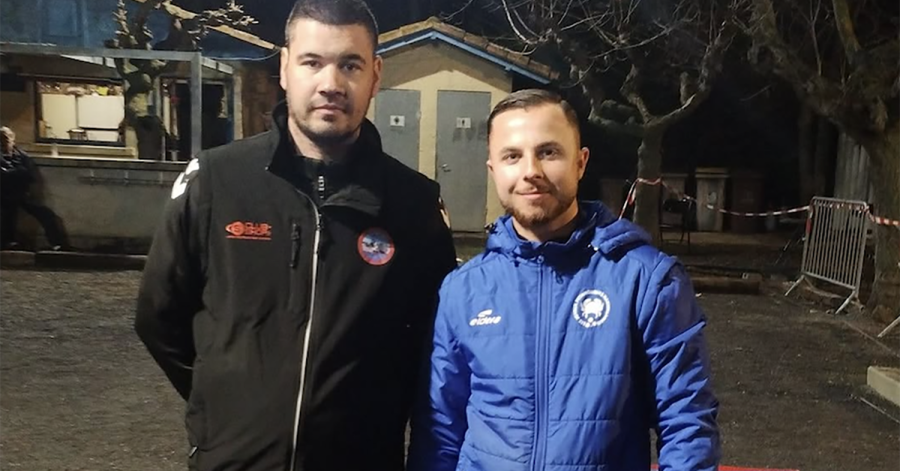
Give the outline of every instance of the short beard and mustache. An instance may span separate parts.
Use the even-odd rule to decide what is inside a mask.
[[[530,228],[543,226],[556,220],[557,218],[568,210],[576,199],[576,195],[561,194],[557,192],[551,192],[550,195],[555,203],[546,209],[542,206],[531,206],[529,211],[523,211],[516,207],[512,201],[500,201],[507,214],[511,215],[520,225]]]
[[[332,148],[341,146],[350,143],[356,135],[362,124],[361,122],[347,131],[332,129],[324,132],[315,130],[307,124],[307,120],[301,119],[305,117],[290,110],[291,117],[296,124],[298,129],[304,134],[309,141],[322,148]],[[349,116],[352,112],[352,107],[346,103],[342,105],[343,112]],[[306,111],[306,117],[308,117],[314,112],[315,106],[309,106]],[[287,107],[291,110],[290,101]]]

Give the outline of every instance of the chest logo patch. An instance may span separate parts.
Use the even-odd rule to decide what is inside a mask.
[[[604,292],[597,290],[588,290],[580,293],[577,297],[573,305],[573,316],[578,323],[586,328],[593,328],[601,325],[607,320],[610,309],[610,302],[608,297]]]
[[[271,240],[272,234],[272,226],[267,223],[260,223],[236,221],[229,224],[225,227],[227,234],[226,238],[231,239],[258,240]]]
[[[389,234],[384,230],[380,228],[371,228],[362,232],[358,239],[358,251],[361,258],[369,264],[375,266],[381,266],[386,264],[392,260],[395,252],[395,246],[393,241]]]

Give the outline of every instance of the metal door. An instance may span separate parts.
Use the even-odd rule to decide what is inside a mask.
[[[436,180],[440,183],[442,196],[451,220],[453,231],[482,232],[485,224],[487,171],[486,166],[487,154],[487,120],[490,110],[491,94],[486,92],[438,91],[438,102],[436,166]]]
[[[416,90],[383,89],[376,95],[375,104],[375,124],[381,136],[385,152],[411,168],[418,171],[419,167],[419,127],[420,105],[420,92]]]

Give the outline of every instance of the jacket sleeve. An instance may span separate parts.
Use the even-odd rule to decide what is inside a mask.
[[[23,179],[29,183],[33,183],[36,179],[37,170],[37,166],[28,154],[17,147],[15,150],[18,155],[21,161],[23,175]]]
[[[161,222],[157,229],[145,266],[138,296],[135,321],[135,330],[141,340],[181,396],[187,400],[191,390],[192,367],[195,355],[192,327],[193,316],[202,309],[202,294],[204,283],[203,269],[201,265],[200,234],[204,234],[200,199],[199,160],[195,159],[190,162],[183,173],[176,179]]]
[[[467,428],[466,408],[470,392],[470,369],[448,322],[449,304],[450,295],[444,285],[441,291],[434,329],[431,353],[426,368],[428,374],[424,375],[426,380],[421,383],[413,415],[410,448],[407,471],[454,471],[457,467],[460,451]]]
[[[713,471],[717,468],[721,453],[717,421],[718,404],[711,387],[708,347],[703,334],[706,318],[696,302],[691,283],[681,266],[667,257],[656,269],[651,281],[657,295],[646,300],[639,319],[639,327],[649,363],[651,394],[655,399],[660,471]]]

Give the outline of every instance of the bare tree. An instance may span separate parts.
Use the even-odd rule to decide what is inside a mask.
[[[661,175],[663,138],[670,127],[691,115],[710,94],[714,81],[720,73],[725,53],[732,41],[734,30],[731,20],[731,2],[712,0],[550,0],[522,1],[502,0],[502,9],[518,40],[529,46],[554,45],[570,67],[570,78],[578,85],[590,104],[590,121],[607,130],[639,138],[637,178],[656,181]],[[659,186],[637,185],[634,220],[659,240]],[[628,73],[615,76],[620,70]]]
[[[870,158],[874,210],[883,217],[900,221],[900,69],[900,43],[898,39],[898,8],[895,0],[777,0],[752,0],[743,27],[753,42],[750,52],[751,61],[762,69],[770,71],[791,85],[802,102],[863,146]],[[895,316],[900,302],[900,232],[896,228],[881,226],[876,229],[875,281],[868,307],[880,318]]]
[[[122,49],[195,51],[199,49],[199,41],[213,28],[219,26],[245,27],[256,22],[253,18],[245,14],[240,6],[233,0],[229,0],[226,7],[206,11],[193,15],[175,15],[175,11],[183,11],[166,0],[133,0],[136,9],[130,15],[124,0],[119,0],[114,16],[117,26],[116,38],[107,41],[107,47]],[[161,75],[174,70],[178,63],[156,60],[115,59],[117,70],[127,84],[125,92],[125,124],[134,129],[138,140],[138,154],[140,159],[160,159],[163,150],[161,146],[164,128],[160,118],[150,112],[150,92],[158,86],[158,80]],[[170,19],[168,33],[165,39],[153,44],[154,37],[148,25],[151,14],[158,11],[167,13]]]

